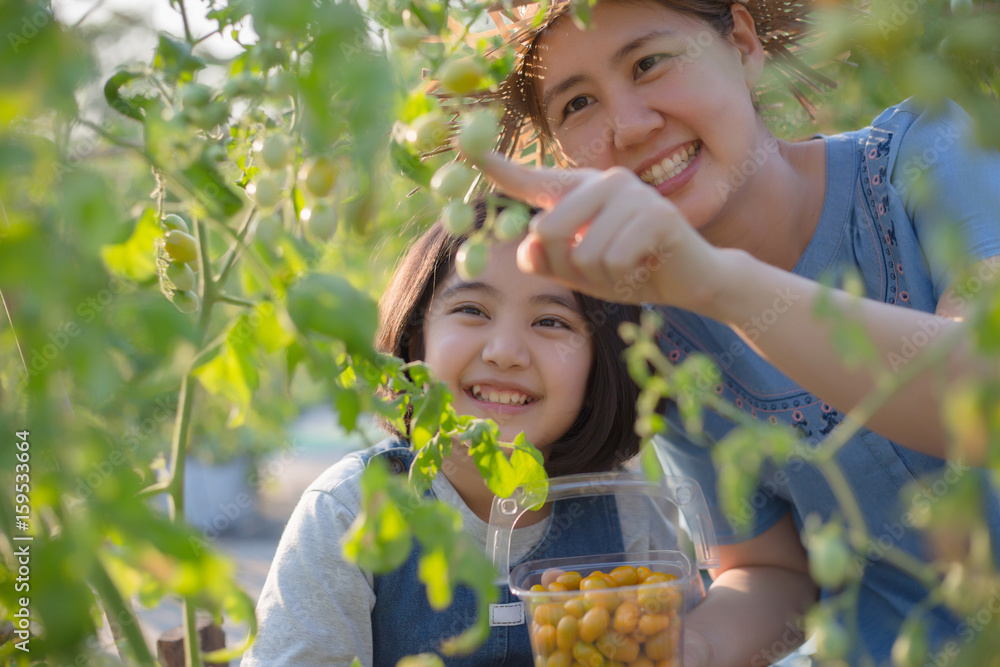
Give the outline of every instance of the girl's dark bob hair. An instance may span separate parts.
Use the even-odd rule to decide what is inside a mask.
[[[640,310],[637,306],[614,304],[574,292],[579,309],[585,320],[592,338],[594,356],[587,383],[583,408],[569,430],[550,447],[546,470],[553,477],[566,474],[608,471],[618,467],[638,453],[639,439],[634,430],[638,388],[629,376],[623,356],[625,346],[617,331],[622,322],[637,322]],[[380,321],[375,343],[376,349],[410,362],[423,357],[423,321],[437,286],[451,274],[457,249],[469,235],[451,236],[439,222],[435,222],[411,247],[397,267],[389,285],[379,303]],[[475,229],[481,228],[486,218],[487,205],[482,198],[475,202]],[[408,439],[390,424],[383,422],[384,427],[398,437]]]

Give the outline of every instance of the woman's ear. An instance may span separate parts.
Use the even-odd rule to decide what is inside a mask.
[[[733,31],[729,39],[740,54],[744,76],[748,89],[752,91],[762,75],[765,56],[763,47],[757,35],[754,20],[744,4],[734,3],[731,8],[734,24]]]

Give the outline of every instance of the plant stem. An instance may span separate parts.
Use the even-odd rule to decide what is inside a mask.
[[[257,303],[225,293],[220,293],[217,297],[217,301],[240,306],[252,308],[257,306]]]
[[[113,627],[117,624],[123,632],[129,648],[129,652],[139,664],[155,667],[156,663],[147,646],[139,624],[134,612],[123,598],[108,574],[104,566],[99,560],[95,559],[92,569],[90,579],[96,590],[104,606],[108,621]],[[116,645],[122,658],[127,659],[120,643],[120,637],[114,632]]]
[[[220,286],[224,285],[242,250],[245,246],[245,240],[256,210],[255,206],[250,209],[246,218],[237,233],[237,236],[232,245],[229,249],[223,260],[223,267],[214,281]]]
[[[184,470],[194,399],[193,373],[201,353],[192,362],[182,378],[178,401],[179,407],[172,442],[170,477],[167,487],[170,499],[170,519],[175,522],[184,520]],[[199,257],[199,273],[201,277],[202,307],[196,333],[196,346],[201,346],[208,328],[212,308],[217,297],[215,284],[209,274],[211,268],[207,245],[208,239],[203,221],[196,220],[193,225],[200,252]],[[200,654],[195,615],[196,608],[191,598],[185,598],[183,606],[186,663],[188,667],[203,667]]]

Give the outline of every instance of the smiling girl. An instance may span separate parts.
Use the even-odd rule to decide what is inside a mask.
[[[975,147],[970,120],[956,105],[944,100],[932,114],[910,99],[885,111],[866,129],[798,142],[778,141],[756,113],[754,92],[767,56],[761,38],[787,63],[788,32],[760,30],[782,16],[800,17],[804,3],[754,0],[745,4],[711,0],[599,0],[586,32],[568,17],[568,3],[556,3],[545,20],[519,32],[519,63],[505,86],[507,138],[535,134],[568,170],[524,168],[493,154],[481,160],[487,174],[503,193],[543,208],[518,251],[518,267],[598,298],[654,305],[665,319],[660,346],[676,363],[697,352],[711,356],[723,373],[716,393],[753,417],[796,427],[811,450],[887,377],[899,370],[905,344],[919,334],[928,342],[921,355],[961,335],[967,298],[955,287],[959,274],[945,258],[943,239],[951,232],[964,242],[965,265],[992,277],[1000,250],[1000,154]],[[660,451],[671,469],[698,479],[713,508],[722,562],[706,600],[689,618],[686,664],[725,665],[765,664],[772,641],[790,650],[785,623],[816,596],[799,534],[809,514],[828,522],[841,511],[826,480],[808,460],[780,469],[765,464],[749,524],[722,512],[710,449],[689,443],[675,405],[665,411],[672,430]],[[933,556],[924,538],[905,517],[900,492],[908,483],[942,474],[950,444],[941,409],[948,384],[959,378],[975,378],[991,367],[967,345],[960,345],[939,368],[918,374],[875,412],[835,457],[874,540],[890,526],[892,546],[925,563]],[[849,660],[885,663],[903,619],[929,594],[927,588],[884,557],[864,561],[856,628],[863,642]],[[863,367],[844,363],[833,340],[836,322],[813,314],[825,279],[837,284],[846,273],[861,277],[864,299],[829,289],[829,303],[866,330],[877,354]],[[961,628],[956,616],[941,605],[921,615],[932,644],[938,646]],[[994,545],[1000,544],[1000,503],[986,478],[980,505]],[[715,414],[706,416],[705,433],[711,442],[724,438],[734,424]]]
[[[638,440],[633,430],[637,392],[624,367],[618,324],[637,320],[638,308],[608,303],[576,293],[550,279],[518,271],[515,258],[516,241],[493,246],[485,271],[469,282],[455,272],[455,255],[464,237],[452,237],[437,222],[407,251],[381,301],[377,347],[406,361],[423,360],[453,394],[456,413],[496,420],[503,441],[511,442],[520,432],[542,452],[549,475],[615,470],[638,452]],[[343,560],[340,542],[360,511],[360,477],[371,459],[383,458],[396,474],[406,474],[414,455],[402,433],[396,433],[378,446],[348,456],[321,475],[303,495],[284,532],[257,609],[261,633],[244,658],[242,665],[347,666],[356,655],[364,666],[393,667],[402,656],[437,650],[442,640],[460,633],[475,620],[477,606],[470,590],[460,587],[451,606],[443,612],[432,611],[417,573],[417,548],[397,572],[375,576]],[[557,504],[519,523],[512,536],[511,567],[522,560],[665,547],[633,529],[610,497],[569,510]],[[428,493],[460,510],[465,531],[484,549],[493,496],[471,458],[457,442]],[[531,650],[521,606],[504,585],[490,638],[473,655],[446,660],[448,665],[531,665]],[[486,209],[479,205],[477,227],[482,225]]]

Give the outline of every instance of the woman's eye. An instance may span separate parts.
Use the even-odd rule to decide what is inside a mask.
[[[640,60],[636,65],[636,73],[644,72],[650,69],[658,62],[662,59],[662,55],[651,55]]]

